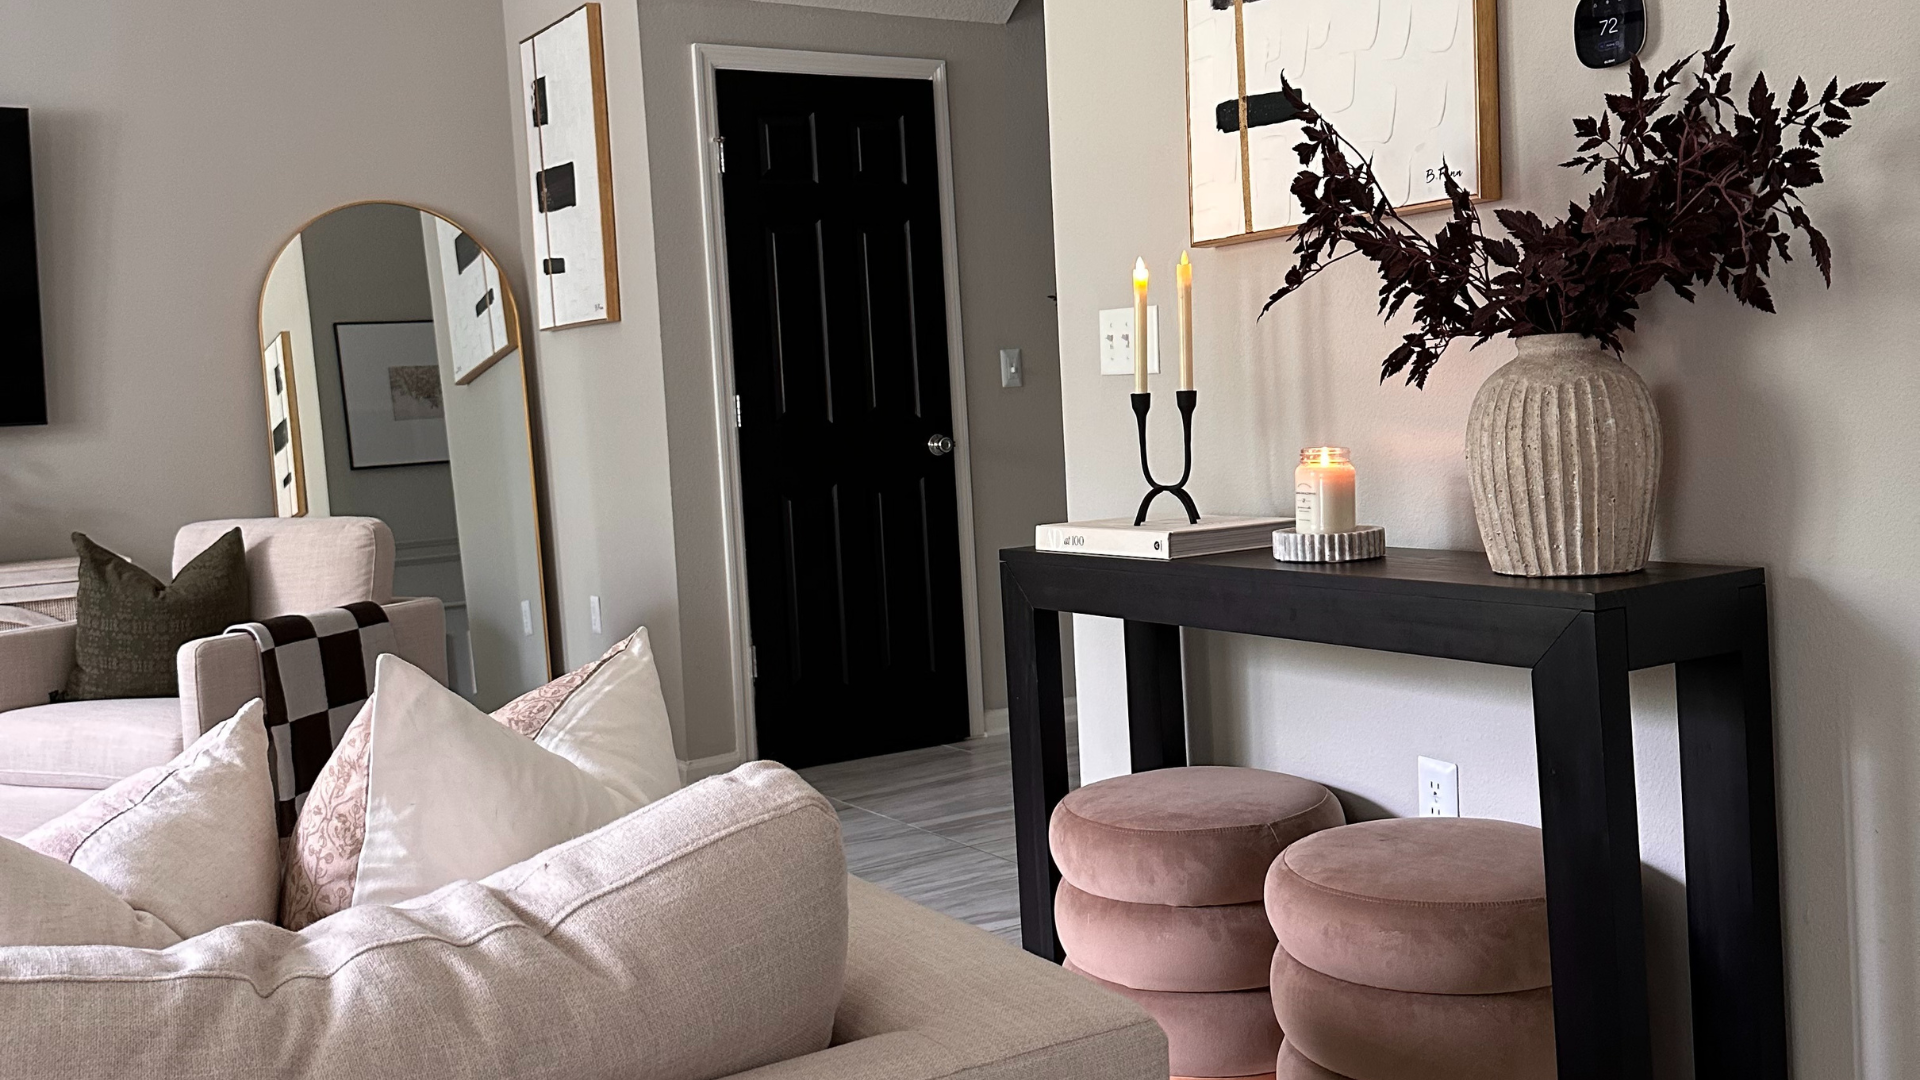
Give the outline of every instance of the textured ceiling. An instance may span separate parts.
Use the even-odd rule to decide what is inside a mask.
[[[1020,0],[759,0],[764,2],[949,20],[1003,24],[1007,22]]]

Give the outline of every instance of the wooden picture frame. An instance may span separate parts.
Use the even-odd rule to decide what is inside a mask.
[[[1315,105],[1363,151],[1374,152],[1385,183],[1406,179],[1404,197],[1387,192],[1402,215],[1445,209],[1439,161],[1471,156],[1472,170],[1451,166],[1477,202],[1496,200],[1502,195],[1497,0],[1357,0],[1335,7],[1323,27],[1304,0],[1182,0],[1186,64],[1190,237],[1195,247],[1225,246],[1292,235],[1300,210],[1288,187],[1301,168],[1292,150],[1299,127],[1278,115],[1278,75],[1283,71],[1313,102],[1316,73],[1346,67],[1347,95],[1340,109]],[[1425,129],[1396,113],[1404,97],[1409,108],[1438,114]],[[1471,131],[1467,129],[1453,102],[1462,95],[1473,105]],[[1336,99],[1344,89],[1337,76],[1322,83]],[[1341,126],[1343,112],[1367,130],[1355,132]],[[1448,145],[1469,151],[1450,158],[1443,151]],[[1384,115],[1385,139],[1370,140],[1381,128]],[[1339,43],[1360,45],[1343,53]],[[1276,44],[1276,30],[1288,43]]]
[[[275,494],[276,517],[305,517],[309,509],[301,432],[294,379],[293,346],[290,331],[279,331],[262,351],[262,365],[267,409],[269,450]]]
[[[603,34],[600,5],[589,2],[519,43],[534,245],[534,293],[538,329],[551,330],[621,319]]]

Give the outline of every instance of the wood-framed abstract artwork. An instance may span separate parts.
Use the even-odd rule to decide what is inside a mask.
[[[448,328],[454,385],[466,385],[518,347],[517,314],[513,309],[511,291],[502,288],[499,268],[479,243],[453,223],[433,215]]]
[[[346,322],[333,324],[344,400],[350,466],[353,470],[449,462],[445,405],[433,320],[386,322]]]
[[[294,386],[293,346],[290,332],[282,331],[271,338],[263,353],[263,367],[276,512],[277,517],[303,517],[308,511],[306,484],[299,419]]]
[[[1296,151],[1302,129],[1280,92],[1282,76],[1372,161],[1391,201],[1403,214],[1445,208],[1443,167],[1479,202],[1501,197],[1497,0],[1181,0],[1185,8],[1191,232],[1195,246],[1217,246],[1292,234],[1303,214],[1290,188],[1301,169]]]
[[[535,251],[537,325],[542,331],[620,319],[620,309],[604,58],[600,6],[590,2],[520,43],[523,99]]]

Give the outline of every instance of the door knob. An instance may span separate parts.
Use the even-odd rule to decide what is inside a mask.
[[[930,454],[937,457],[945,456],[951,453],[954,448],[954,442],[951,437],[943,435],[934,435],[927,440],[927,448]]]

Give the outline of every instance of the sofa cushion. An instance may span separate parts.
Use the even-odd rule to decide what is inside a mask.
[[[59,703],[0,712],[0,784],[100,790],[140,770],[169,761],[183,749],[179,699],[175,698],[131,698]]]
[[[461,882],[402,905],[355,907],[298,933],[257,922],[224,927],[161,952],[87,948],[0,950],[0,1060],[11,1075],[43,1077],[271,1076],[288,1080],[472,1075],[577,1080],[693,1080],[726,1076],[827,1048],[844,984],[848,932],[847,883],[836,815],[825,799],[780,765],[755,763],[697,785],[477,883]]]
[[[57,787],[47,787],[0,784],[0,837],[16,838],[67,812],[94,795],[95,790]]]
[[[269,769],[269,744],[259,700],[210,731],[171,762],[132,775],[20,838],[23,846],[72,865],[112,890],[138,910],[151,912],[182,938],[245,919],[272,919],[277,900],[279,861]]]
[[[247,571],[240,535],[235,529],[223,535],[176,572],[173,582],[163,585],[156,577],[78,533],[71,535],[80,559],[74,661],[62,697],[70,701],[141,697],[178,697],[176,653],[187,642],[220,633],[229,625],[244,620],[250,610]]]
[[[180,937],[150,912],[140,911],[80,870],[7,839],[0,839],[0,908],[0,947],[23,945],[94,945],[162,949],[179,942]]]
[[[365,600],[383,604],[393,602],[394,541],[389,527],[379,519],[363,517],[226,519],[188,524],[177,532],[172,556],[176,569],[220,535],[237,528],[242,533],[251,587],[252,612],[232,622],[317,611]]]

